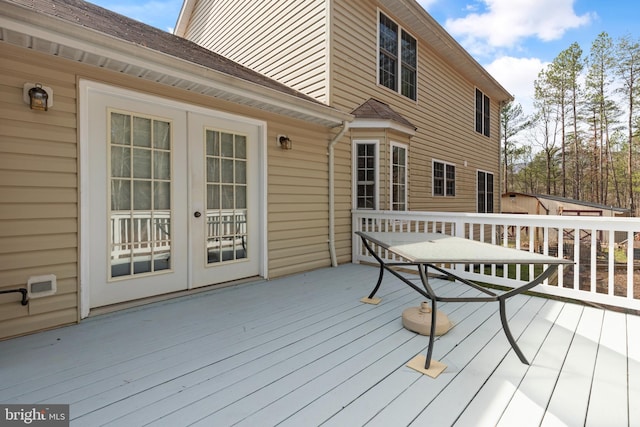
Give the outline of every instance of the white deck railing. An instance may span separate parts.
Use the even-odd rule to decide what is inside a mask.
[[[353,231],[437,232],[554,256],[562,256],[575,262],[575,266],[560,266],[556,283],[546,283],[535,287],[534,291],[557,296],[636,310],[640,309],[640,241],[633,241],[640,231],[640,220],[636,218],[619,218],[530,215],[445,213],[434,212],[353,211]],[[536,273],[534,266],[471,266],[449,265],[460,277],[492,284],[512,287],[518,284],[533,279]],[[376,261],[366,251],[358,237],[354,235],[352,250],[353,263]],[[379,253],[384,258],[389,254]]]

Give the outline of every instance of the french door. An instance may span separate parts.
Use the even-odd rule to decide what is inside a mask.
[[[189,113],[190,156],[190,184],[192,203],[191,222],[192,226],[191,259],[192,286],[197,287],[257,275],[260,267],[259,192],[259,182],[258,152],[259,128],[255,125],[193,113]]]
[[[82,229],[89,234],[83,240],[84,277],[88,279],[82,290],[89,295],[88,305],[93,308],[256,275],[260,273],[261,236],[259,214],[259,155],[260,126],[206,112],[194,112],[179,104],[169,104],[158,99],[121,90],[114,94],[104,90],[87,90],[88,118],[81,123],[89,129],[82,138],[88,166],[82,176],[87,179],[82,218],[89,225]]]

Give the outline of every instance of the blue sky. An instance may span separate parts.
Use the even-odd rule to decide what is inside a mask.
[[[531,111],[533,95],[533,82],[543,67],[574,42],[578,42],[586,56],[597,35],[604,31],[614,38],[627,35],[640,40],[640,1],[634,0],[419,0],[420,4],[483,66],[513,95],[527,113]],[[183,0],[94,0],[93,3],[167,31],[173,31]]]

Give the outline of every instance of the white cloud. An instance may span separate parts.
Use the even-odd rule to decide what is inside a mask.
[[[533,113],[534,91],[534,82],[538,77],[539,72],[548,64],[537,58],[519,58],[507,56],[503,56],[496,59],[489,64],[483,66],[502,86],[514,96],[515,102],[521,104],[524,113],[528,115]]]
[[[480,0],[484,5],[484,12],[470,13],[465,18],[448,19],[444,26],[455,37],[460,37],[464,46],[473,53],[484,53],[495,48],[515,48],[524,38],[535,37],[543,41],[549,41],[561,38],[567,30],[586,25],[594,18],[593,14],[586,14],[578,16],[573,9],[574,0]]]

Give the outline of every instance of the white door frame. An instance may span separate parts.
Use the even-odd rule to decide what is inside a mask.
[[[268,279],[267,208],[267,125],[265,121],[197,106],[156,96],[88,80],[80,79],[79,84],[79,175],[80,179],[79,188],[79,265],[80,315],[82,319],[89,315],[90,307],[90,255],[91,247],[89,214],[90,210],[88,194],[90,190],[89,143],[90,143],[89,102],[91,94],[106,94],[143,101],[162,104],[166,106],[213,117],[245,122],[259,127],[259,177],[260,175],[259,218],[260,259],[259,272],[260,276]],[[188,277],[188,288],[192,286],[191,271],[189,267]],[[193,200],[188,200],[190,213]]]

